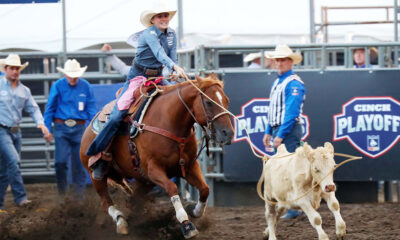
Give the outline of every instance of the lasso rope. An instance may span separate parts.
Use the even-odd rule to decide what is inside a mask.
[[[334,155],[339,156],[345,157],[349,158],[336,165],[333,169],[329,171],[329,173],[324,176],[320,181],[314,184],[313,185],[310,189],[293,200],[289,201],[279,201],[283,204],[288,204],[296,201],[304,197],[309,193],[316,187],[320,185],[321,182],[338,168],[343,165],[351,161],[362,159],[362,157],[359,157],[341,153],[334,153]],[[274,205],[278,202],[274,202],[264,198],[262,192],[261,187],[264,180],[265,172],[265,166],[266,162],[264,160],[263,165],[263,170],[259,180],[257,184],[257,192],[260,198],[268,203]],[[273,157],[274,159],[279,158],[287,157],[288,156],[293,155],[296,153],[293,153],[282,156]]]
[[[325,176],[317,183],[313,185],[310,189],[292,201],[290,202],[294,202],[304,197],[324,180],[328,176],[341,166],[351,161],[362,159],[362,157],[359,157],[341,153],[336,153],[333,155],[347,157],[349,158],[337,165]],[[263,171],[261,176],[257,184],[257,192],[260,198],[266,201],[271,204],[277,204],[277,202],[273,202],[263,197],[261,191],[261,186],[264,178],[265,170],[265,164],[268,159],[267,155],[262,156],[262,155],[256,153],[255,148],[252,142],[248,141],[251,149],[254,155],[259,158],[263,160]],[[250,136],[247,129],[246,125],[240,122],[238,118],[232,113],[224,107],[217,102],[212,99],[207,95],[198,87],[194,84],[192,80],[188,78],[189,77],[184,73],[184,78],[196,89],[204,96],[216,105],[218,106],[235,119],[242,126],[246,133],[249,140]],[[148,78],[148,82],[149,81],[158,77]],[[158,86],[156,86],[157,90],[162,91]],[[147,96],[143,94],[141,88],[140,89],[142,95]],[[165,79],[169,79],[171,78],[162,77]],[[276,158],[284,157],[285,156],[280,156]],[[289,156],[293,154],[284,155]],[[152,84],[156,84],[153,81]],[[282,203],[288,203],[287,201]],[[144,85],[143,83],[141,87]]]

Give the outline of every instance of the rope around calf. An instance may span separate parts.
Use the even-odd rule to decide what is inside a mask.
[[[341,166],[351,161],[362,159],[362,157],[359,157],[341,153],[336,153],[333,155],[347,157],[348,159],[338,164],[325,176],[317,183],[316,183],[307,191],[295,199],[289,202],[286,201],[282,203],[288,203],[297,201],[305,196],[316,187],[328,176]],[[273,202],[267,199],[262,196],[261,186],[264,178],[265,170],[264,166],[267,160],[268,160],[268,156],[266,155],[263,156],[256,153],[254,149],[255,149],[252,141],[248,142],[253,153],[256,157],[262,159],[263,163],[263,171],[259,180],[257,184],[257,192],[260,198],[271,204],[277,204],[277,202]],[[191,81],[185,73],[184,77],[190,84],[204,96],[219,107],[224,110],[223,114],[227,113],[228,114],[238,121],[239,124],[242,124],[236,116],[228,110],[212,99],[207,95],[198,87],[194,84],[192,80]],[[246,126],[243,124],[242,126],[247,134],[248,140],[250,137]],[[156,89],[161,92],[163,91],[153,82],[151,84],[155,84]],[[142,92],[142,87],[144,84],[140,88],[141,94],[145,96]],[[148,80],[156,79],[158,77],[153,77]],[[162,77],[165,79],[169,79],[171,78]],[[293,154],[284,155],[289,156]],[[285,157],[281,156],[277,158]]]
[[[359,157],[341,153],[334,153],[334,155],[339,156],[345,157],[349,158],[345,160],[338,164],[327,174],[318,182],[314,184],[313,185],[310,189],[293,200],[289,201],[281,201],[281,203],[286,204],[292,203],[304,197],[309,193],[316,187],[320,185],[321,182],[338,168],[343,165],[349,162],[362,159],[362,157]],[[265,172],[265,166],[266,162],[264,160],[263,165],[263,170],[259,180],[257,184],[257,192],[260,198],[270,204],[275,205],[278,203],[267,199],[264,198],[262,194],[261,186],[264,180]],[[293,155],[296,153],[292,153],[287,155],[276,157],[279,158],[285,157],[288,156]]]

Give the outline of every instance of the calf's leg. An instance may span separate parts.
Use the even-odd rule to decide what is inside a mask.
[[[324,193],[322,196],[327,203],[330,210],[333,214],[335,218],[335,222],[336,232],[337,239],[344,239],[346,234],[346,225],[340,213],[340,208],[339,203],[335,196],[334,192],[329,192],[331,193]]]
[[[278,215],[276,206],[272,204],[266,203],[266,209],[265,213],[267,224],[267,226],[263,234],[263,239],[266,240],[276,240],[276,233],[277,217]]]
[[[307,216],[311,224],[317,231],[319,240],[328,240],[329,238],[322,228],[322,219],[319,213],[314,209],[309,201],[302,201],[299,205],[305,213]]]

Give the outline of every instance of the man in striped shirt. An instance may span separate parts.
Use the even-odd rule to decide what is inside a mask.
[[[303,82],[300,77],[293,73],[292,66],[301,62],[302,61],[302,57],[300,53],[295,53],[286,45],[278,45],[273,53],[269,53],[269,58],[275,59],[275,66],[278,72],[278,77],[272,84],[270,95],[270,103],[268,113],[268,123],[263,140],[264,145],[269,149],[272,145],[276,151],[280,144],[284,144],[289,152],[294,152],[300,145],[302,134],[302,129],[300,121],[300,116],[305,97],[305,87]],[[288,211],[288,212],[285,218],[294,218],[299,215],[297,211]]]

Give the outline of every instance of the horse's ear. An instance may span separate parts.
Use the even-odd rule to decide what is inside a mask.
[[[219,80],[217,76],[213,71],[209,76],[212,80]]]
[[[195,75],[195,77],[199,85],[201,85],[203,79],[199,76],[197,75]]]

